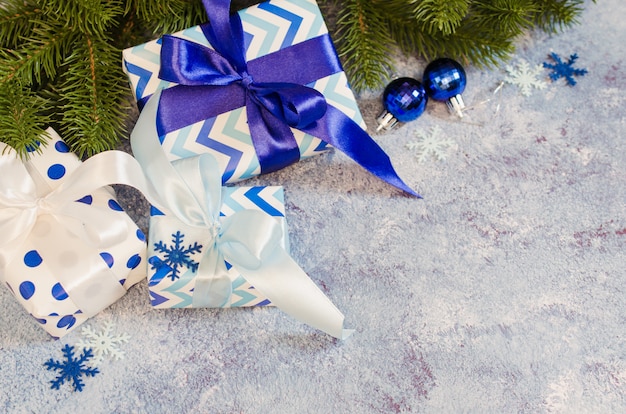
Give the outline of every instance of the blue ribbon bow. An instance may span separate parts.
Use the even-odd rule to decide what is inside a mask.
[[[160,78],[178,84],[176,87],[164,90],[160,100],[158,129],[160,135],[245,105],[252,141],[259,160],[262,174],[279,170],[300,160],[300,150],[290,127],[313,135],[345,153],[372,174],[414,196],[421,197],[400,179],[382,148],[357,124],[342,112],[328,103],[319,91],[303,85],[342,70],[330,38],[326,35],[303,42],[250,62],[246,62],[243,28],[238,14],[229,15],[230,0],[202,0],[211,24],[200,26],[214,50],[190,41],[167,35],[162,38]],[[303,58],[311,64],[291,68]]]

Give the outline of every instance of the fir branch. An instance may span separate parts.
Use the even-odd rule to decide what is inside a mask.
[[[34,26],[34,21],[42,14],[42,9],[36,4],[29,1],[25,1],[22,7],[17,7],[12,3],[0,5],[0,47],[5,48],[12,49],[17,47],[22,37],[28,35],[32,30]]]
[[[360,90],[367,88],[373,88],[378,86],[381,78],[386,78],[391,69],[389,56],[392,40],[387,34],[388,30],[383,17],[379,14],[381,10],[368,0],[350,0],[342,3],[344,8],[340,10],[337,20],[337,34],[340,44],[339,55],[343,61],[348,76],[355,89]]]
[[[427,56],[431,58],[442,57],[450,57],[457,60],[465,65],[473,64],[482,67],[494,67],[511,56],[515,49],[512,37],[498,37],[498,33],[490,30],[486,30],[478,18],[466,19],[462,25],[455,33],[453,42],[440,42],[439,45],[445,45],[444,50]]]
[[[97,0],[44,0],[43,7],[49,19],[58,22],[64,22],[65,27],[69,27],[76,31],[89,34],[104,33],[114,25],[124,13],[124,5],[121,0],[109,0],[105,1]]]
[[[539,11],[535,16],[534,22],[537,27],[547,32],[555,33],[572,24],[578,23],[578,17],[582,11],[582,5],[585,0],[536,0]]]
[[[77,39],[73,47],[74,51],[63,66],[64,72],[57,90],[59,106],[63,109],[63,115],[59,121],[62,134],[79,157],[91,155],[115,147],[119,134],[124,133],[124,122],[127,110],[121,103],[127,92],[123,80],[124,75],[116,59],[122,51],[113,46],[109,38],[85,34],[82,38]]]
[[[372,44],[379,44],[390,41],[385,50],[398,46],[404,54],[414,54],[427,59],[446,56],[459,60],[463,63],[481,66],[494,66],[509,58],[514,51],[514,41],[519,35],[535,27],[549,31],[555,31],[574,23],[581,12],[583,0],[376,0],[372,0],[371,7],[379,11],[369,15],[368,24],[381,29],[369,33],[374,38],[367,41]],[[360,71],[360,65],[374,63],[368,56],[352,54],[363,49],[359,46],[363,39],[343,33],[340,25],[336,38],[346,71],[351,78]],[[367,87],[380,87],[388,76],[390,63],[386,62],[377,72],[373,70],[368,78]],[[343,12],[342,26],[349,27],[357,24],[360,16]],[[353,82],[353,86],[358,90],[365,86],[365,82]],[[341,2],[345,10],[350,7]],[[377,23],[371,19],[381,19]]]
[[[145,29],[153,33],[171,33],[208,21],[206,13],[200,0],[195,1],[187,0],[132,0],[127,3],[126,13],[129,13],[133,8],[139,21],[147,22]]]
[[[108,34],[119,32],[118,26],[123,19],[125,3],[121,0],[51,0],[23,3],[19,0],[11,0],[4,10],[10,18],[0,19],[0,34],[24,24],[24,19],[14,17],[35,8],[38,13],[29,15],[30,34],[28,38],[20,38],[13,49],[0,50],[0,93],[7,101],[14,100],[14,107],[24,106],[24,100],[14,98],[38,96],[47,106],[28,106],[21,114],[32,116],[36,128],[14,128],[5,130],[3,140],[7,142],[25,142],[17,149],[23,157],[27,154],[25,149],[29,142],[36,140],[42,131],[43,122],[51,122],[53,126],[58,127],[71,148],[82,157],[115,147],[123,132],[128,110],[122,105],[127,94],[126,80],[120,65],[121,48],[115,45],[116,39]],[[12,123],[11,113],[0,113],[0,125]],[[26,139],[24,130],[36,135]],[[23,85],[19,91],[13,87],[13,83]],[[16,42],[15,38],[6,37],[6,42]]]
[[[424,0],[416,3],[416,6],[412,14],[411,19],[418,23],[421,28],[430,34],[438,33],[446,36],[452,34],[458,28],[469,9],[469,0],[451,1],[429,0]]]
[[[478,26],[489,28],[489,31],[502,37],[512,38],[521,35],[523,32],[532,28],[534,23],[534,17],[540,10],[535,0],[501,0],[491,1],[483,0],[481,1],[475,1],[472,7],[473,14],[478,17]]]
[[[17,155],[24,158],[31,150],[40,151],[39,141],[41,136],[45,136],[44,134],[50,120],[47,116],[40,114],[48,104],[45,99],[32,92],[27,88],[22,87],[18,82],[8,82],[2,89],[0,95],[0,130],[2,133],[2,141],[16,150]],[[41,143],[45,146],[45,140]]]
[[[33,28],[33,38],[19,50],[6,49],[0,51],[0,86],[15,79],[19,79],[24,84],[41,84],[44,77],[54,78],[58,68],[63,63],[63,56],[66,52],[75,34],[70,28],[51,25]]]

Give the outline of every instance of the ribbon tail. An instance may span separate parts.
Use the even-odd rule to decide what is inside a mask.
[[[72,180],[67,180],[47,196],[48,201],[62,207],[70,200],[76,200],[99,188],[115,184],[120,184],[133,187],[142,192],[150,202],[154,202],[157,208],[161,208],[156,195],[156,191],[146,178],[140,165],[131,155],[121,151],[111,150],[96,155],[88,159],[80,165],[72,175]]]
[[[275,250],[271,257],[263,261],[263,266],[256,270],[239,268],[239,270],[249,283],[266,296],[273,304],[286,313],[298,320],[341,340],[348,338],[355,331],[343,328],[344,316],[290,256],[283,248]]]
[[[418,198],[423,198],[407,185],[397,174],[388,156],[380,146],[356,123],[335,107],[328,105],[326,115],[310,126],[298,129],[321,139],[336,148],[343,152],[368,171],[384,181]]]
[[[222,257],[215,249],[209,249],[206,255],[200,263],[196,277],[192,300],[192,307],[197,308],[202,307],[217,308],[221,308],[225,306],[230,298],[232,293],[232,284]]]
[[[262,106],[257,105],[253,102],[251,97],[248,97],[246,104],[246,110],[250,127],[251,139],[258,157],[261,168],[261,173],[265,174],[277,171],[299,161],[300,157],[300,152],[294,136],[290,128]]]

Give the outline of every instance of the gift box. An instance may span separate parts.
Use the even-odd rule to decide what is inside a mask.
[[[150,228],[148,246],[148,260],[149,264],[148,281],[151,303],[154,308],[184,308],[193,307],[193,298],[199,265],[203,259],[207,246],[207,240],[202,229],[192,226],[186,225],[176,218],[167,215],[153,206],[150,213]],[[222,187],[222,202],[219,215],[222,219],[241,211],[258,211],[274,219],[281,229],[280,246],[288,252],[287,224],[285,218],[283,188],[279,186],[271,186],[257,187]],[[230,294],[218,307],[266,306],[273,304],[266,296],[250,284],[235,267],[225,262]]]
[[[76,187],[71,185],[84,170],[73,175],[82,164],[53,129],[48,129],[49,140],[32,151],[27,161],[19,160],[12,148],[0,143],[0,228],[4,237],[0,242],[0,278],[27,312],[51,335],[56,338],[63,336],[125,294],[128,289],[145,277],[145,261],[146,237],[120,206],[111,187],[101,187],[75,197]],[[66,196],[71,198],[63,202],[58,201]],[[109,164],[102,168],[111,169]]]
[[[165,154],[154,131],[156,127],[153,119],[141,114],[131,134],[131,145],[133,153],[147,180],[144,193],[153,206],[151,210],[148,251],[148,281],[152,305],[156,308],[217,308],[273,305],[295,318],[338,338],[345,338],[352,332],[343,328],[343,315],[291,257],[288,252],[288,243],[282,187],[273,186],[239,187],[222,187],[220,166],[213,155],[205,154],[170,161]],[[158,101],[150,99],[145,109],[151,111]]]
[[[244,9],[238,12],[242,24],[245,55],[250,71],[256,80],[276,82],[299,82],[322,93],[328,105],[337,109],[362,129],[365,125],[345,74],[341,67],[319,8],[314,0],[273,0]],[[223,172],[223,183],[232,183],[278,169],[294,161],[270,160],[268,167],[263,167],[250,134],[248,111],[243,106],[204,118],[198,108],[224,103],[232,99],[230,94],[239,96],[239,90],[208,98],[208,104],[198,104],[194,93],[181,104],[169,104],[176,113],[169,116],[169,121],[163,121],[165,115],[159,114],[159,134],[162,145],[169,159],[173,160],[203,153],[209,153],[216,157]],[[180,84],[159,78],[163,60],[162,51],[163,39],[158,39],[123,51],[123,69],[127,74],[134,94],[141,110],[149,98],[158,90],[169,90],[179,88],[180,94],[186,94]],[[290,128],[297,145],[296,158],[304,159],[321,153],[329,148],[328,142],[301,129]],[[207,24],[190,28],[174,34],[176,38],[182,39],[213,49],[206,32],[211,27]],[[200,115],[184,120],[190,111],[199,111]],[[330,68],[323,67],[318,70],[315,66],[322,63]],[[262,75],[257,73],[262,71],[259,67],[267,69]]]

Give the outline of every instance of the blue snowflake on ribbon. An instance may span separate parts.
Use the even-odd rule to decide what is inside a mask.
[[[171,235],[173,236],[171,247],[160,241],[154,244],[154,250],[160,253],[164,253],[165,260],[159,260],[159,266],[168,266],[171,270],[170,278],[173,281],[179,278],[179,267],[183,266],[195,272],[198,268],[199,264],[191,259],[190,256],[196,253],[200,253],[203,246],[196,242],[192,245],[186,247],[182,247],[184,235],[179,231]]]
[[[71,381],[75,391],[82,392],[83,386],[82,376],[94,376],[100,371],[96,368],[90,367],[84,364],[93,357],[92,349],[84,349],[79,358],[74,358],[74,347],[67,344],[62,350],[65,357],[65,361],[56,361],[51,358],[43,364],[50,371],[58,371],[59,375],[55,379],[50,381],[52,389],[59,389],[61,385],[66,381]]]
[[[577,69],[573,67],[574,62],[578,59],[578,54],[572,54],[567,62],[563,62],[559,56],[553,52],[549,55],[557,64],[549,64],[545,62],[543,64],[543,68],[553,69],[549,76],[554,81],[556,81],[562,77],[573,87],[576,83],[574,76],[583,76],[587,73],[587,69]]]

